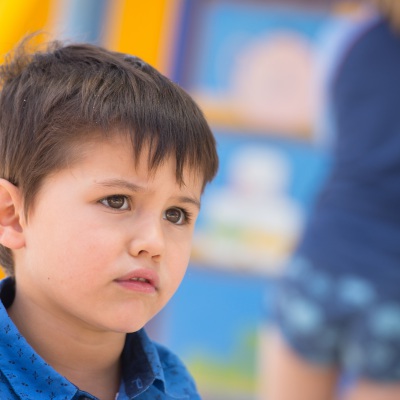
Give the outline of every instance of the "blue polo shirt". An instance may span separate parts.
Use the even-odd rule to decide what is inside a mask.
[[[6,278],[0,282],[0,400],[96,400],[97,398],[90,394],[80,390],[72,383],[58,373],[37,354],[20,333],[9,317],[6,308],[10,306],[14,298],[15,292],[15,286],[12,279]],[[122,365],[123,375],[117,400],[153,400],[184,399],[199,400],[200,398],[192,378],[185,367],[179,359],[167,349],[151,341],[143,329],[137,332],[128,334],[122,355]]]

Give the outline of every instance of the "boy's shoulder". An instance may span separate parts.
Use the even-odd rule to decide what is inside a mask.
[[[61,394],[66,399],[72,399],[76,391],[76,387],[59,374],[39,356],[22,335],[9,317],[6,309],[13,302],[15,291],[15,287],[14,280],[9,277],[0,281],[0,400],[15,400],[23,398],[29,400],[44,399],[62,399]]]

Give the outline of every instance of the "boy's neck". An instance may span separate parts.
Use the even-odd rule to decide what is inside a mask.
[[[17,296],[7,312],[20,332],[40,356],[59,373],[81,389],[96,396],[101,400],[114,400],[120,384],[121,372],[120,358],[125,341],[125,334],[104,332],[82,331],[78,332],[71,329],[69,325],[51,315],[44,313],[31,302],[26,302]]]

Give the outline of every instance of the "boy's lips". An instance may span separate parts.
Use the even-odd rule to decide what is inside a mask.
[[[125,288],[130,290],[144,292],[149,293],[158,290],[159,284],[159,279],[158,275],[154,270],[147,268],[141,268],[132,271],[127,274],[120,277],[114,281],[119,284]]]

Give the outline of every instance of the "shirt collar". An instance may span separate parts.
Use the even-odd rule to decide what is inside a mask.
[[[128,398],[132,398],[139,393],[147,389],[157,379],[163,382],[164,378],[162,372],[161,363],[154,345],[147,336],[143,329],[139,331],[127,335],[122,357],[122,367],[123,375],[122,377],[124,385]]]
[[[171,384],[172,381],[170,375],[175,375],[182,376],[187,375],[187,371],[177,371],[176,368],[184,368],[177,364],[171,360],[174,367],[171,369],[169,357],[173,357],[171,353],[163,354],[163,360],[160,359],[160,350],[165,353],[165,349],[155,344],[147,335],[143,328],[136,333],[128,334],[122,357],[123,369],[123,379],[126,392],[129,399],[132,399],[139,391],[142,392],[152,384],[172,399],[188,399],[189,397],[185,385],[177,385]]]

